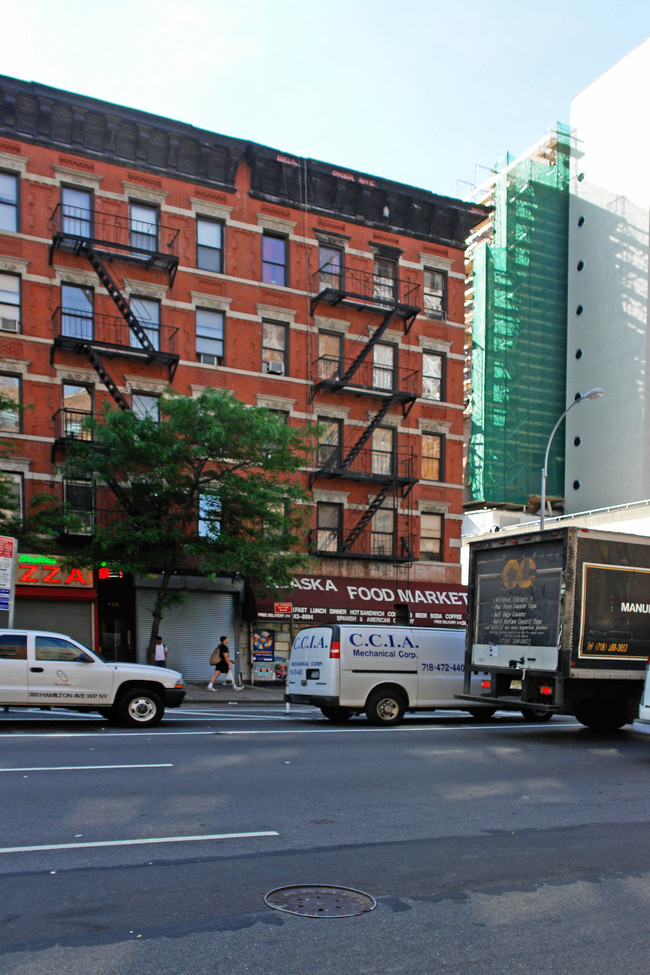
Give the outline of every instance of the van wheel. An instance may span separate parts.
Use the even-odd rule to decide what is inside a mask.
[[[133,727],[149,727],[158,724],[162,718],[165,711],[160,697],[152,691],[135,689],[124,694],[117,706],[117,716],[121,724]]]
[[[469,714],[476,720],[490,720],[496,712],[497,708],[485,707],[469,708]]]
[[[349,720],[352,716],[353,712],[346,708],[335,706],[322,706],[321,711],[324,717],[335,723],[343,723]]]
[[[387,726],[399,724],[402,720],[406,709],[405,701],[401,694],[389,690],[376,692],[368,699],[365,710],[367,718],[372,725]]]
[[[536,723],[549,722],[553,716],[553,712],[548,711],[544,709],[532,707],[521,708],[521,711],[523,717],[526,722]]]

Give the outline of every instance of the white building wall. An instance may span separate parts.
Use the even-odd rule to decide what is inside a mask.
[[[566,512],[572,513],[650,498],[650,431],[648,295],[648,245],[650,189],[650,123],[648,117],[648,97],[650,93],[650,37],[572,100],[571,125],[576,140],[573,152],[569,226],[567,404],[579,393],[600,385],[606,390],[603,399],[587,401],[571,411],[566,419]]]

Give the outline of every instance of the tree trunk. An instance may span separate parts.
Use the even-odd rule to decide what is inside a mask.
[[[169,583],[172,573],[172,569],[165,569],[162,574],[161,584],[157,593],[156,600],[153,611],[152,625],[147,655],[148,662],[152,664],[155,662],[155,646],[159,631],[160,623],[163,618],[163,609],[165,604]]]

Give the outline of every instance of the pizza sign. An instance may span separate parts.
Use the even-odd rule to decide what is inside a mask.
[[[24,555],[19,557],[19,563],[16,580],[17,585],[34,586],[55,586],[61,588],[93,588],[93,574],[91,569],[74,567],[75,568],[65,568],[57,560],[45,557],[32,557]]]

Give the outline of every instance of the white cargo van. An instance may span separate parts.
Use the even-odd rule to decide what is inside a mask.
[[[465,630],[401,626],[330,625],[303,629],[294,640],[290,657],[287,687],[288,700],[293,703],[317,705],[328,719],[340,723],[364,711],[371,724],[394,725],[401,721],[405,711],[443,709],[466,710],[478,718],[490,718],[496,708],[466,704],[455,697],[463,691]]]

